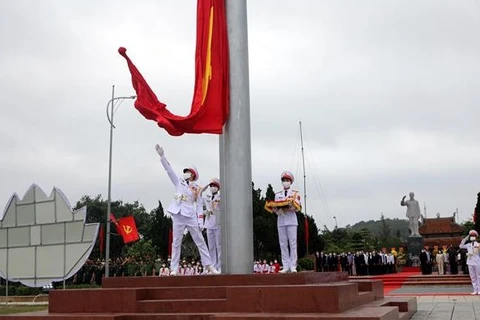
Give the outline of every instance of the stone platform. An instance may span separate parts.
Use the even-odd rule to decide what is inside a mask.
[[[348,280],[348,273],[336,272],[317,273],[303,272],[293,274],[185,276],[181,277],[146,277],[112,278],[104,279],[102,289],[58,290],[50,291],[49,312],[41,315],[4,316],[0,318],[43,320],[55,318],[70,320],[99,319],[103,320],[184,319],[271,319],[332,319],[404,320],[410,319],[417,309],[416,297],[398,297],[384,298],[382,280]]]

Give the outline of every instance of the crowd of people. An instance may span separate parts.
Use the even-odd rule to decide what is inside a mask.
[[[382,251],[376,252],[377,251],[367,252],[359,251],[355,253],[350,252],[334,253],[315,252],[315,264],[317,272],[324,272],[343,271],[352,276],[388,274],[387,273],[395,273],[397,269],[396,267],[397,263],[395,255],[391,252],[387,253]]]
[[[149,256],[142,258],[138,258],[132,256],[123,258],[121,257],[111,260],[109,264],[109,277],[128,277],[159,276],[171,276],[170,262],[170,258],[166,260],[160,258],[154,259]],[[105,261],[98,259],[96,261],[88,259],[84,265],[80,269],[68,282],[75,285],[90,284],[94,284],[101,285],[102,278],[105,274]],[[176,275],[180,276],[209,274],[209,271],[204,269],[200,261],[194,259],[190,260],[184,259],[179,265]]]
[[[467,259],[467,251],[451,245],[447,248],[442,249],[425,247],[421,252],[419,257],[421,272],[425,275],[432,274],[435,268],[439,275],[450,274],[459,274],[459,266],[464,274],[468,274]]]
[[[351,276],[363,276],[396,273],[398,269],[398,262],[395,252],[373,251],[369,252],[359,251],[354,253],[350,252],[333,253],[315,252],[315,272],[329,272],[342,271],[347,272]],[[164,259],[147,256],[143,258],[131,256],[112,259],[109,265],[109,273],[111,277],[171,276],[171,258]],[[468,274],[467,257],[467,251],[451,246],[440,250],[433,248],[424,248],[420,255],[420,266],[423,274],[431,274],[438,270],[438,274],[459,274],[459,265],[463,274]],[[100,259],[94,260],[88,259],[84,265],[67,283],[76,285],[91,284],[100,285],[105,273],[105,261]],[[210,274],[198,259],[182,259],[175,275],[180,276],[201,275]],[[269,261],[260,259],[253,262],[252,273],[257,274],[267,274],[280,273],[284,269],[277,259]],[[411,260],[407,259],[407,265],[412,265]]]
[[[278,273],[284,268],[277,262],[279,261],[275,259],[274,261],[269,261],[271,262],[267,263],[267,260],[258,260],[254,261],[253,269],[253,273],[256,274],[265,274]]]
[[[171,272],[170,257],[166,260],[159,258],[154,259],[148,256],[142,259],[131,256],[130,257],[111,259],[109,266],[109,275],[112,277],[132,277],[155,276],[170,276]],[[100,259],[94,260],[88,259],[82,268],[71,278],[67,281],[69,284],[80,285],[88,284],[91,285],[101,285],[101,281],[105,274],[105,261]],[[175,275],[179,276],[202,275],[209,274],[209,271],[204,269],[200,261],[193,259],[183,259]],[[267,263],[267,260],[258,260],[253,262],[253,274],[263,274],[278,273],[283,269],[276,259]]]

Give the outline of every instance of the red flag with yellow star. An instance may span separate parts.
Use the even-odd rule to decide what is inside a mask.
[[[225,0],[197,0],[197,33],[195,63],[195,82],[193,99],[190,114],[186,116],[178,116],[169,111],[164,103],[160,102],[146,81],[127,55],[125,48],[120,48],[119,52],[127,61],[132,78],[132,84],[137,94],[137,98],[135,102],[135,108],[146,118],[157,122],[158,126],[163,127],[171,136],[179,136],[185,133],[204,133],[221,134],[223,126],[227,119],[229,107],[229,60],[225,5]]]

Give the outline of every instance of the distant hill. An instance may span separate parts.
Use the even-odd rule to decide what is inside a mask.
[[[401,239],[405,239],[409,236],[408,225],[408,220],[402,220],[397,218],[393,219],[386,218],[385,221],[389,227],[391,236],[396,236],[399,234]],[[371,220],[366,222],[365,221],[361,221],[353,225],[348,225],[345,227],[350,228],[354,231],[359,231],[363,229],[367,229],[371,233],[379,237],[381,230],[381,221],[379,220],[373,221],[375,220]]]

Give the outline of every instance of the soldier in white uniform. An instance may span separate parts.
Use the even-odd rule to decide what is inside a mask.
[[[467,263],[473,289],[472,295],[480,294],[480,243],[477,242],[478,234],[476,230],[470,230],[469,235],[462,240],[459,247],[467,250]],[[466,243],[468,239],[470,243]]]
[[[279,273],[297,272],[297,232],[298,220],[296,214],[296,212],[301,210],[300,196],[296,190],[291,189],[291,185],[294,181],[294,177],[292,173],[288,171],[284,171],[281,175],[283,190],[276,193],[275,196],[275,202],[291,200],[290,204],[284,207],[276,207],[272,209],[277,215],[277,224],[283,269]]]
[[[219,273],[212,264],[206,243],[201,232],[201,227],[203,227],[203,221],[199,218],[203,213],[203,201],[200,194],[201,189],[195,182],[199,177],[197,169],[193,166],[184,169],[182,180],[178,177],[165,157],[163,148],[156,144],[156,150],[161,159],[161,163],[166,171],[175,188],[175,192],[174,200],[169,206],[167,210],[172,216],[173,230],[171,270],[170,275],[174,276],[178,274],[179,265],[183,235],[185,228],[187,229],[196,245],[200,254],[202,263],[210,273],[215,274]]]
[[[211,194],[206,196],[204,199],[206,210],[204,223],[204,227],[207,231],[207,236],[209,252],[212,263],[217,270],[221,273],[221,241],[219,214],[221,214],[220,207],[220,196],[219,192],[220,188],[220,180],[215,178],[210,181],[209,187]]]

